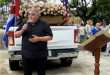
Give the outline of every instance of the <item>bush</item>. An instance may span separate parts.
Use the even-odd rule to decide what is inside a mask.
[[[0,29],[3,29],[3,26],[0,26]]]

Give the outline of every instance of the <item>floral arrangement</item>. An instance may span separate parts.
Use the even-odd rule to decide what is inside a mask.
[[[28,13],[28,9],[33,8],[35,8],[39,10],[39,16],[65,16],[66,14],[66,9],[62,4],[58,4],[46,3],[41,3],[35,4],[37,3],[28,2],[30,3],[21,4],[20,7],[19,13],[22,18],[26,18]]]

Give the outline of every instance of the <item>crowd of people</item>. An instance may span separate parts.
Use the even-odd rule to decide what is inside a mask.
[[[93,21],[91,20],[87,20],[87,22],[85,26],[84,24],[80,18],[79,23],[77,22],[79,21],[75,21],[75,24],[72,20],[71,23],[67,23],[70,25],[77,26],[78,32],[78,40],[79,44],[82,44],[84,39],[84,37],[85,35],[87,40],[91,37],[93,36],[100,31],[103,30],[109,33],[110,33],[110,25],[107,25],[107,22],[104,20],[101,22],[95,24],[95,26],[93,25]],[[101,52],[106,52],[105,56],[108,56],[110,48],[110,42],[108,42],[108,43],[101,47]],[[92,55],[95,56],[95,54],[93,51]],[[87,53],[88,53],[87,49],[86,52]]]

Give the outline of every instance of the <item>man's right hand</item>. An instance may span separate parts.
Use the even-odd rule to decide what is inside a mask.
[[[26,24],[25,23],[20,31],[16,31],[15,34],[15,38],[18,38],[22,36],[23,32],[27,29],[28,25]]]
[[[22,30],[26,30],[28,26],[28,24],[24,24],[24,27],[23,25]]]

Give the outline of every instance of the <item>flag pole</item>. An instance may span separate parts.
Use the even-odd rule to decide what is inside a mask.
[[[68,24],[68,13],[69,15],[68,11],[69,7],[68,9],[69,4],[68,6],[68,0],[67,1],[67,26]]]
[[[15,16],[15,26],[16,26],[16,16]],[[16,11],[15,11],[15,15],[16,15]],[[16,3],[16,2],[15,2]],[[16,5],[16,4],[15,4]]]
[[[16,25],[16,15],[15,17],[15,27]]]
[[[68,24],[68,13],[67,15],[67,26]]]

